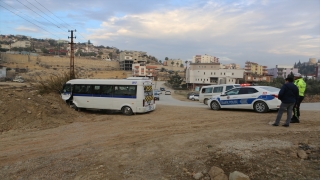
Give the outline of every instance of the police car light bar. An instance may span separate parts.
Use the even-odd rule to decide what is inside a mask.
[[[244,87],[247,86],[251,86],[251,84],[241,84],[239,85]]]

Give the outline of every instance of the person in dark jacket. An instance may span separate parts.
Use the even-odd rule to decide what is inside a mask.
[[[275,121],[273,125],[272,123],[273,126],[278,126],[281,119],[282,115],[285,110],[287,110],[287,119],[285,123],[282,125],[285,127],[289,127],[292,115],[292,110],[294,105],[298,99],[299,97],[299,91],[296,85],[293,84],[293,79],[292,77],[288,77],[287,79],[286,77],[286,83],[282,86],[280,91],[278,95],[278,99],[281,100],[281,104]]]

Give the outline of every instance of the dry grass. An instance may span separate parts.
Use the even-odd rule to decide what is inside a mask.
[[[65,72],[60,75],[56,75],[52,74],[49,78],[45,79],[38,75],[37,81],[38,83],[36,86],[36,87],[39,91],[40,94],[55,93],[59,92],[62,88],[65,83],[71,79],[69,73],[67,73]],[[76,74],[75,72],[75,78],[79,77],[78,76],[77,72]]]

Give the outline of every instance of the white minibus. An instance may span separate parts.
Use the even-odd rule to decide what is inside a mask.
[[[201,89],[199,93],[199,102],[202,103],[207,104],[208,99],[209,99],[214,95],[219,95],[226,92],[227,91],[236,87],[240,87],[240,84],[221,84],[219,85],[215,85],[203,86]]]
[[[123,114],[127,115],[131,115],[135,113],[144,113],[149,112],[155,110],[156,106],[155,101],[153,96],[152,81],[148,78],[131,77],[127,79],[74,79],[67,82],[63,87],[61,94],[62,99],[77,109],[92,109],[115,110],[120,110]]]

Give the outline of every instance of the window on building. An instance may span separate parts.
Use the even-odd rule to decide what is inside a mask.
[[[225,73],[224,74],[225,76]]]
[[[231,74],[234,75],[234,73]]]
[[[215,71],[214,74],[215,75],[216,75]]]
[[[211,74],[212,76],[212,71]]]
[[[204,74],[205,76],[205,71]]]

